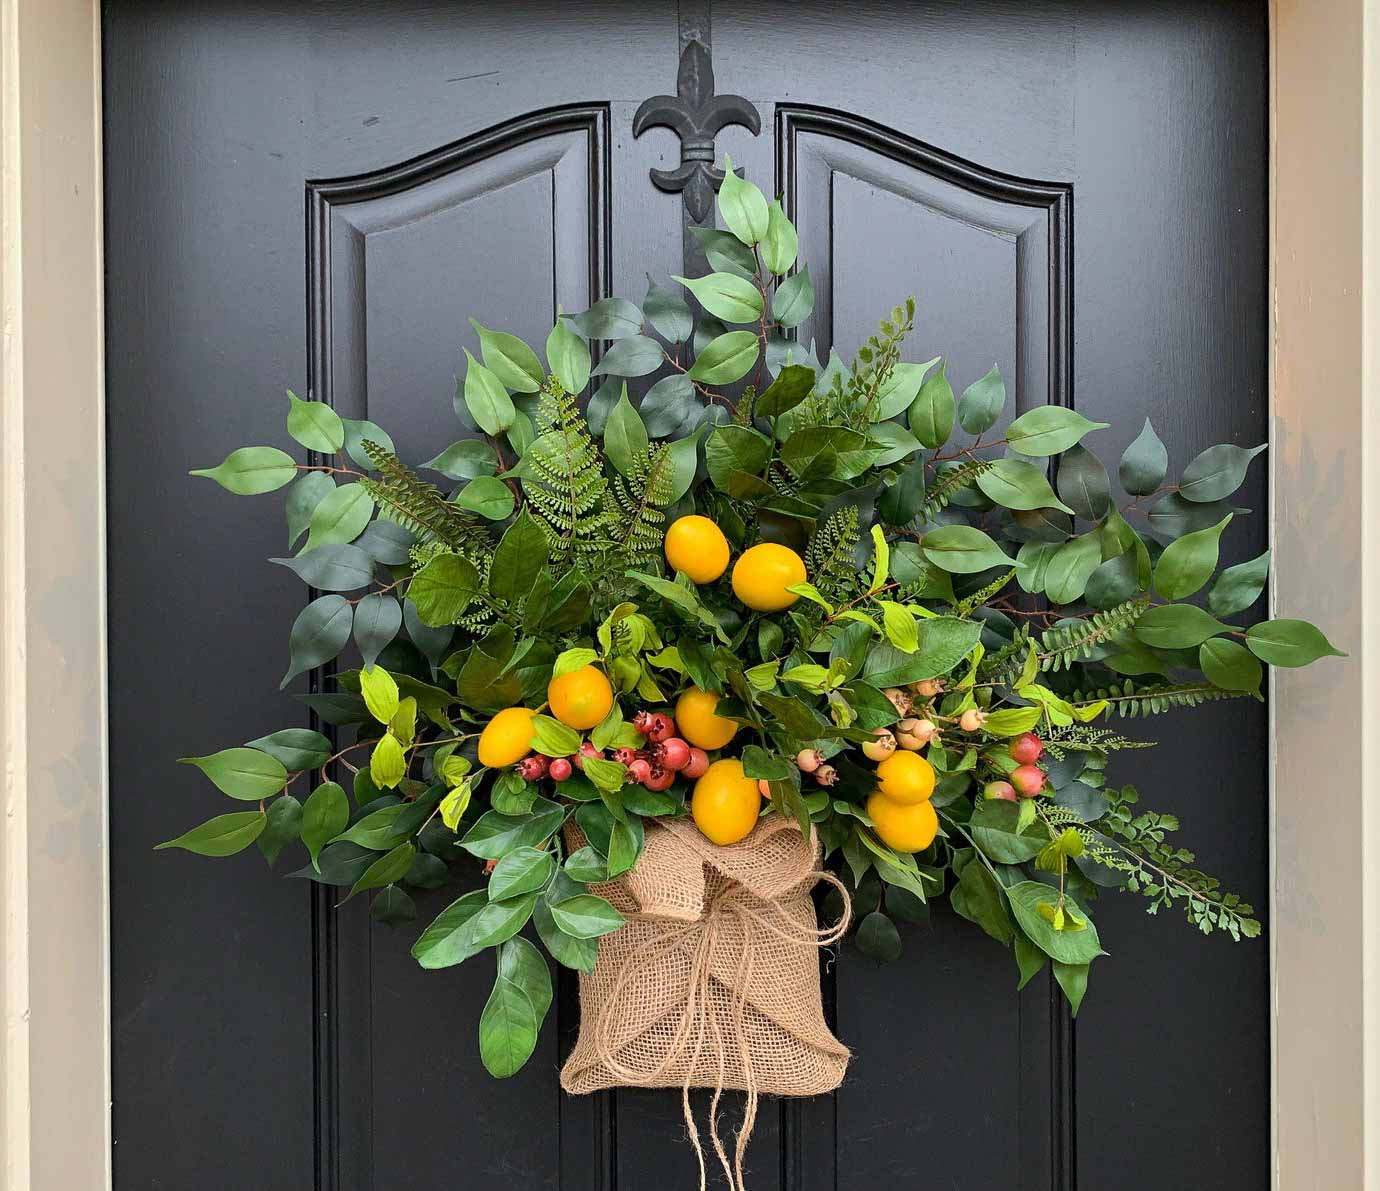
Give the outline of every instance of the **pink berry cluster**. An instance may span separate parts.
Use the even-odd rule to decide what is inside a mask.
[[[645,747],[637,748],[624,747],[613,749],[607,754],[586,740],[577,752],[567,757],[549,758],[533,752],[515,765],[516,772],[527,781],[534,782],[548,777],[556,783],[567,781],[577,769],[583,770],[586,758],[610,759],[624,766],[631,780],[651,791],[664,791],[670,787],[678,775],[693,781],[702,776],[709,766],[709,758],[704,750],[690,745],[676,734],[677,727],[671,715],[643,710],[636,713],[631,725],[646,741]]]
[[[1009,780],[996,780],[987,783],[983,791],[985,799],[1014,801],[1018,798],[1032,798],[1041,793],[1047,782],[1047,772],[1036,764],[1044,752],[1043,742],[1033,732],[1025,732],[1012,740],[1008,748],[1012,760],[1018,763],[1009,775]]]

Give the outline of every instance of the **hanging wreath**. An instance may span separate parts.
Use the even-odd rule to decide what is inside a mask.
[[[225,857],[256,843],[270,864],[299,844],[307,862],[292,875],[372,898],[372,916],[391,925],[415,918],[411,890],[475,883],[422,930],[411,952],[424,968],[446,968],[495,950],[498,977],[479,1023],[479,1056],[493,1076],[511,1076],[529,1059],[553,994],[547,953],[581,974],[583,1025],[561,1079],[575,1093],[624,1084],[684,1089],[697,1086],[746,1090],[748,1119],[731,1159],[710,1116],[713,1145],[735,1187],[758,1093],[813,1094],[837,1086],[849,1058],[820,1011],[817,952],[855,926],[857,947],[881,961],[901,953],[897,922],[923,920],[937,897],[1013,953],[1022,985],[1047,963],[1076,1013],[1102,944],[1091,912],[1101,889],[1122,888],[1235,940],[1260,933],[1249,903],[1219,887],[1172,838],[1178,820],[1141,807],[1136,789],[1110,780],[1112,753],[1149,746],[1114,721],[1261,694],[1262,663],[1292,668],[1339,652],[1305,620],[1240,621],[1266,587],[1269,553],[1219,572],[1219,543],[1241,511],[1229,503],[1262,447],[1209,446],[1169,482],[1167,452],[1148,422],[1119,460],[1117,489],[1084,438],[1108,425],[1050,405],[1007,420],[1005,382],[995,367],[956,397],[942,359],[903,361],[916,303],[895,307],[849,366],[791,338],[815,301],[790,220],[728,165],[717,207],[726,230],[695,229],[712,273],[651,286],[641,306],[615,297],[556,321],[541,358],[520,338],[476,324],[483,362],[470,355],[455,411],[470,434],[415,469],[397,456],[385,430],[289,393],[288,433],[312,454],[305,464],[276,447],[244,447],[204,474],[242,496],[285,488],[291,570],[317,593],[292,625],[284,684],[324,667],[322,692],[299,696],[328,731],[293,728],[189,761],[246,810],[219,816],[160,846]],[[659,375],[635,406],[626,381]],[[822,926],[810,890],[827,882]]]

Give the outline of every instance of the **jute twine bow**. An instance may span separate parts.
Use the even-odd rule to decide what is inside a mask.
[[[732,1191],[745,1191],[743,1161],[758,1110],[759,1088],[746,1029],[747,991],[753,983],[759,941],[768,935],[794,948],[825,948],[844,937],[852,915],[847,888],[832,874],[816,868],[814,841],[797,851],[804,863],[782,881],[783,888],[806,891],[819,881],[839,889],[844,907],[840,920],[828,928],[811,928],[794,919],[778,902],[760,897],[732,879],[720,879],[706,893],[702,915],[695,921],[668,922],[663,914],[624,911],[627,921],[655,923],[658,928],[624,959],[611,989],[588,1023],[594,1057],[618,1083],[628,1086],[665,1086],[668,1073],[688,1054],[681,1086],[684,1119],[698,1163],[701,1191],[707,1191],[706,1161],[690,1100],[691,1081],[708,1040],[718,1067],[709,1112],[709,1137]],[[673,952],[689,952],[689,974],[681,1008],[660,1062],[650,1069],[628,1067],[618,1058],[622,1048],[614,1033],[622,1020],[624,1000],[656,959]],[[743,936],[731,984],[728,1043],[733,1046],[746,1097],[744,1114],[731,1161],[718,1129],[719,1106],[725,1087],[725,1040],[711,1004],[711,980],[723,946],[739,934],[729,926],[736,923]]]

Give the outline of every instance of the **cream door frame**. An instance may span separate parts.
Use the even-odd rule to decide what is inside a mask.
[[[0,838],[0,1081],[0,1168],[4,1191],[99,1191],[110,1186],[103,355],[99,3],[95,0],[0,0],[0,631],[0,741],[4,758]],[[1380,813],[1364,799],[1365,778],[1380,768],[1380,135],[1380,0],[1274,0],[1272,7],[1272,530],[1278,614],[1304,609],[1352,654],[1350,663],[1277,676],[1273,686],[1272,931],[1275,1187],[1380,1190]]]

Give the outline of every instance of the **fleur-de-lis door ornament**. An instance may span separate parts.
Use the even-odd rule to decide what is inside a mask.
[[[634,138],[650,127],[670,127],[681,140],[681,162],[674,170],[651,169],[650,179],[657,188],[670,193],[681,193],[690,218],[697,224],[703,224],[712,211],[713,197],[723,180],[724,172],[714,166],[716,137],[719,131],[730,124],[745,126],[755,135],[760,134],[760,116],[753,103],[740,95],[714,95],[715,80],[709,51],[699,40],[688,41],[681,55],[678,72],[678,95],[655,95],[640,104],[632,124]]]

